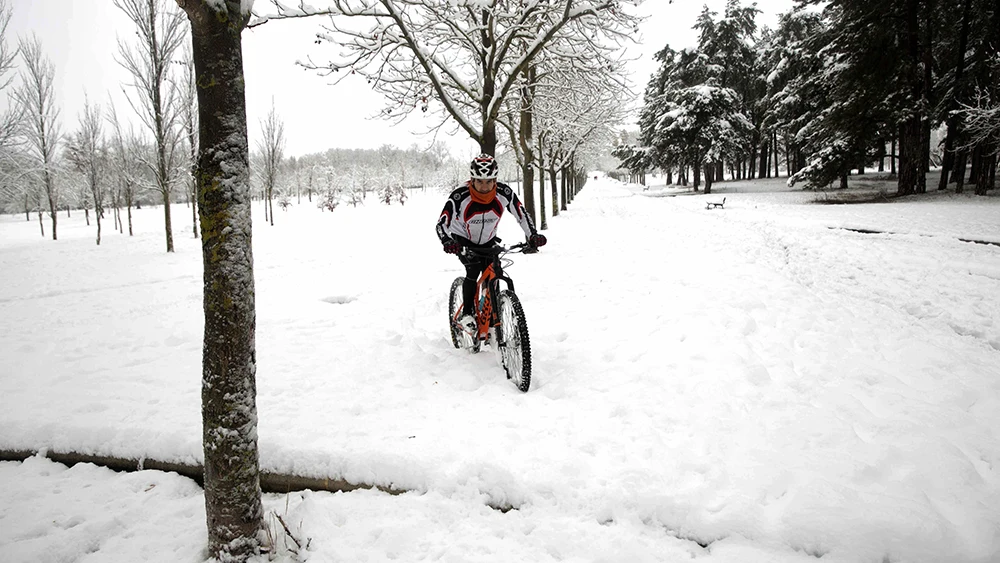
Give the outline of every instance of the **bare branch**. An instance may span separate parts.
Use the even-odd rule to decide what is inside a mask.
[[[332,16],[316,38],[339,45],[341,52],[326,64],[308,60],[301,65],[327,74],[362,75],[387,101],[382,117],[396,120],[416,110],[441,112],[484,147],[495,142],[495,126],[505,98],[518,86],[528,66],[544,56],[576,57],[573,65],[592,69],[613,66],[613,52],[632,37],[638,19],[621,8],[623,4],[637,5],[641,0],[552,0],[545,2],[526,0],[487,2],[424,0],[329,0],[325,8],[313,8],[300,2],[296,9],[274,0],[270,0],[277,13],[258,17],[266,20],[315,15]],[[430,105],[435,99],[441,106]]]
[[[152,135],[157,156],[152,170],[164,205],[167,252],[173,252],[173,241],[170,214],[170,197],[172,186],[177,180],[177,166],[175,159],[181,137],[180,112],[177,89],[170,87],[171,66],[176,52],[186,36],[186,19],[182,13],[168,7],[166,0],[114,0],[114,4],[135,24],[137,43],[133,45],[119,39],[119,64],[129,72],[133,79],[134,98],[126,94],[130,104]]]
[[[43,54],[40,40],[33,34],[30,39],[20,39],[19,50],[26,68],[21,72],[21,86],[14,91],[13,96],[25,116],[21,122],[20,135],[25,141],[29,159],[40,170],[41,192],[47,201],[52,222],[52,239],[57,240],[57,211],[60,201],[60,188],[56,178],[56,155],[61,136],[58,120],[59,112],[55,104],[54,81],[55,70],[50,60]]]

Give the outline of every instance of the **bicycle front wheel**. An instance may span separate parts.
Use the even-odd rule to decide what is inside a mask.
[[[499,308],[500,328],[498,336],[498,345],[501,351],[502,363],[508,377],[521,392],[528,392],[531,380],[531,353],[528,329],[522,306],[516,294],[509,290],[504,290],[499,295]]]

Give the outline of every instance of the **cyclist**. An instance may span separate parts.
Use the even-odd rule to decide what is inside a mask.
[[[465,184],[452,191],[437,222],[436,231],[446,253],[456,254],[466,269],[466,277],[463,284],[463,311],[459,322],[466,331],[473,332],[476,326],[473,309],[477,279],[489,263],[487,259],[461,253],[462,247],[485,248],[497,245],[496,231],[505,208],[515,216],[525,234],[530,252],[547,243],[546,237],[538,233],[514,191],[506,184],[497,182],[498,166],[495,159],[487,154],[481,154],[472,160],[470,167],[471,177]]]

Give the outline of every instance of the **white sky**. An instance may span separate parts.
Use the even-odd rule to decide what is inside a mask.
[[[381,110],[381,100],[360,78],[332,87],[329,80],[295,66],[295,61],[309,55],[319,56],[332,48],[329,44],[315,45],[313,39],[319,20],[272,22],[244,33],[244,57],[251,144],[255,143],[260,119],[268,113],[272,97],[286,128],[287,155],[299,155],[331,148],[374,148],[386,143],[405,148],[414,142],[426,147],[431,138],[417,135],[427,127],[416,118],[394,129],[386,121],[366,119]],[[119,107],[119,115],[129,115],[119,84],[128,79],[114,59],[117,52],[117,36],[127,37],[131,24],[110,0],[12,0],[14,12],[8,34],[13,44],[18,36],[34,32],[41,38],[43,50],[54,64],[64,132],[75,129],[85,92],[95,101],[105,105],[110,91]],[[704,3],[721,14],[726,0],[702,2],[679,0],[670,5],[666,0],[647,0],[638,12],[650,16],[641,29],[643,43],[635,50],[640,59],[633,64],[636,89],[640,93],[655,66],[650,56],[668,43],[675,48],[694,46],[697,37],[691,28]],[[777,14],[792,8],[793,0],[761,0],[757,5],[763,10],[758,23],[774,26]],[[465,135],[459,132],[452,138],[441,137],[455,152],[472,151]],[[263,12],[268,8],[263,0],[254,4]]]
[[[269,494],[264,501],[310,544],[309,561],[428,561],[494,563],[604,562],[793,563],[996,563],[1000,558],[1000,299],[1000,247],[960,241],[965,238],[1000,242],[1000,197],[933,193],[887,205],[814,205],[817,193],[786,189],[783,179],[717,183],[711,196],[676,189],[628,187],[603,177],[591,180],[565,213],[549,220],[548,245],[535,255],[513,255],[510,268],[530,331],[533,382],[525,395],[507,381],[489,346],[475,356],[451,346],[446,320],[448,287],[464,270],[455,257],[444,254],[432,228],[446,194],[415,191],[405,206],[367,202],[324,213],[304,199],[266,225],[261,204],[253,204],[259,460],[265,470],[417,490],[395,498],[379,492]],[[181,203],[174,212],[176,253],[164,253],[162,209],[150,206],[136,212],[134,238],[105,229],[100,247],[81,213],[59,214],[59,241],[41,238],[35,217],[0,215],[0,450],[67,451],[196,464],[202,457],[200,405],[203,326],[201,241],[190,237],[190,215]],[[206,532],[202,491],[190,481],[161,471],[120,474],[85,464],[70,469],[37,458],[26,463],[0,462],[0,553],[10,562],[202,563]],[[504,217],[499,229],[507,244],[523,240],[515,221]],[[725,209],[706,210],[705,203],[726,197]],[[487,508],[488,503],[519,507],[505,514]],[[847,228],[882,230],[893,234],[860,234]]]

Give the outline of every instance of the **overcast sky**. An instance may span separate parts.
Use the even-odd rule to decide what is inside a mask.
[[[330,80],[296,66],[295,61],[311,55],[318,61],[331,46],[314,44],[314,36],[320,21],[273,21],[243,33],[250,142],[254,145],[260,129],[260,119],[265,116],[273,99],[280,118],[285,122],[288,155],[301,155],[334,147],[351,148],[374,148],[386,143],[406,148],[414,143],[425,147],[432,138],[420,135],[428,125],[415,118],[395,128],[385,121],[366,119],[381,110],[381,100],[360,77],[331,87]],[[121,117],[132,113],[121,93],[121,84],[129,78],[115,61],[118,37],[127,38],[133,32],[131,22],[108,0],[7,0],[14,8],[8,35],[9,43],[33,32],[41,39],[43,51],[55,65],[57,90],[63,131],[75,130],[85,93],[95,102],[106,106],[111,95]],[[671,4],[664,0],[646,0],[638,12],[649,17],[641,28],[640,44],[633,50],[639,58],[633,65],[633,80],[639,93],[655,67],[650,56],[668,43],[675,48],[695,46],[696,34],[691,28],[703,4],[721,14],[726,0],[677,0]],[[792,8],[794,0],[761,0],[757,4],[762,11],[757,24],[774,27],[778,14]],[[458,153],[474,151],[463,133],[438,137]],[[265,0],[256,0],[255,7],[267,11]]]

